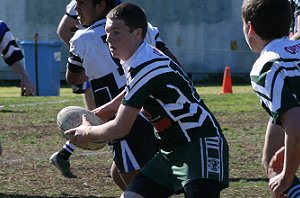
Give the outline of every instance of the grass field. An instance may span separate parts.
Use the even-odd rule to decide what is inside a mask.
[[[75,105],[82,106],[82,96],[73,94],[69,88],[61,88],[59,97],[54,96],[48,97],[20,97],[19,87],[0,87],[0,105],[4,106],[0,111],[0,138],[4,149],[3,154],[0,158],[0,197],[19,198],[49,198],[54,197],[109,198],[118,197],[121,193],[109,176],[109,169],[112,157],[108,148],[98,151],[87,151],[78,149],[71,158],[71,169],[78,177],[73,179],[67,179],[60,175],[56,169],[49,162],[49,158],[54,151],[60,150],[65,141],[56,126],[56,115],[64,106]],[[197,89],[201,96],[220,122],[230,147],[230,187],[222,192],[221,197],[232,198],[246,197],[251,198],[267,198],[271,196],[267,187],[267,181],[260,164],[264,133],[268,117],[260,106],[258,99],[249,86],[233,86],[233,94],[220,94],[221,86],[206,86]]]

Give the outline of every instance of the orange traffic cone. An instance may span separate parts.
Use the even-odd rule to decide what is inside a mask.
[[[223,80],[222,87],[222,94],[232,94],[232,83],[230,71],[230,67],[228,66],[225,67],[225,68]]]

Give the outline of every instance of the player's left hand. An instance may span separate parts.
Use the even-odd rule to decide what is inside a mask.
[[[281,173],[277,175],[269,180],[269,187],[272,192],[274,198],[285,198],[288,196],[282,192],[286,191],[290,185],[291,185],[292,181],[290,182],[283,179],[283,173]]]
[[[91,124],[87,119],[87,118],[85,114],[83,114],[82,117],[82,125],[76,128],[70,129],[64,132],[64,134],[68,137],[69,137],[71,143],[73,143],[78,146],[84,143],[85,143],[90,140],[89,131],[90,126],[91,128]]]
[[[270,178],[274,177],[282,172],[283,168],[284,161],[285,147],[283,146],[277,151],[271,159],[269,164],[268,171],[268,177]]]

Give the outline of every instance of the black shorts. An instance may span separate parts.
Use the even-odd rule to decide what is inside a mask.
[[[130,172],[136,170],[140,170],[155,154],[158,150],[159,143],[157,138],[155,137],[154,132],[153,126],[145,118],[140,115],[139,114],[129,134],[120,140],[114,141],[111,143],[114,155],[113,159],[120,172],[123,173]]]

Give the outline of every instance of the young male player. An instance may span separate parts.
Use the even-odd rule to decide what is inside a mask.
[[[119,138],[128,134],[141,109],[145,115],[156,129],[156,135],[160,138],[161,144],[159,152],[143,167],[141,171],[128,186],[122,197],[144,197],[148,198],[159,197],[169,197],[175,192],[184,192],[185,197],[204,197],[215,198],[220,196],[220,191],[228,186],[228,146],[218,122],[197,93],[192,82],[178,65],[162,52],[148,44],[144,39],[147,32],[147,18],[142,9],[133,4],[123,3],[116,7],[108,13],[105,27],[109,49],[112,55],[120,60],[126,76],[126,84],[125,93],[119,95],[103,112],[117,112],[116,118],[99,126],[90,126],[83,115],[83,124],[77,128],[64,132],[74,135],[73,141],[79,144],[93,138],[106,140]]]
[[[70,55],[68,61],[66,77],[68,82],[72,84],[84,81],[88,79],[91,83],[94,94],[95,101],[98,108],[108,102],[124,90],[125,82],[124,72],[120,64],[118,59],[113,58],[110,54],[106,40],[106,33],[104,28],[106,20],[105,15],[120,2],[113,0],[78,0],[76,10],[79,16],[80,24],[89,27],[83,30],[78,30],[70,42]],[[112,165],[111,175],[115,181],[113,169],[116,165],[124,182],[124,187],[119,187],[124,190],[129,181],[138,173],[140,168],[155,154],[157,146],[157,140],[154,135],[152,126],[143,116],[139,115],[131,131],[126,137],[111,141],[114,153],[114,161]],[[70,156],[74,151],[76,147],[73,143],[68,142],[61,151],[54,154],[51,158],[63,172],[69,173],[69,160]],[[170,53],[158,36],[158,30],[150,24],[148,24],[149,32],[146,40],[152,44],[157,46],[164,51]],[[61,166],[53,160],[60,161],[68,166]],[[97,108],[94,113],[97,113]],[[141,130],[145,133],[140,133]],[[62,167],[68,167],[67,169]]]
[[[77,17],[78,15],[76,9],[75,11],[76,2],[75,0],[71,0],[69,4],[66,7],[66,11],[61,20],[57,28],[57,33],[58,35],[65,44],[69,47],[69,42],[72,37],[76,31],[76,30],[84,28],[80,25],[78,20]],[[86,81],[80,84],[72,85],[71,86],[74,94],[83,94],[83,100],[87,109],[92,110],[96,108],[95,101],[94,103],[93,93],[90,85],[88,81]]]
[[[263,107],[270,115],[270,120],[267,128],[263,153],[263,160],[265,171],[270,179],[269,185],[274,197],[299,197],[300,193],[300,188],[299,181],[295,175],[298,169],[300,161],[300,127],[299,123],[300,111],[300,71],[299,67],[300,61],[300,41],[293,41],[288,38],[291,19],[291,10],[288,0],[244,0],[242,7],[242,15],[244,36],[251,50],[260,54],[260,56],[253,65],[250,75],[253,89],[260,99]],[[278,172],[276,176],[272,175],[270,171],[278,165],[279,157],[283,150],[285,158],[281,161],[283,169]],[[271,159],[275,153],[275,162]],[[280,149],[283,145],[285,149]],[[279,148],[281,152],[276,152]]]
[[[14,37],[6,23],[0,20],[0,51],[5,63],[7,63],[15,73],[19,75],[21,79],[20,83],[21,87],[21,93],[26,96],[29,96],[34,95],[34,86],[30,78],[25,69],[22,61],[24,56]]]
[[[34,95],[34,86],[32,82],[23,65],[23,58],[24,56],[21,50],[17,44],[15,39],[9,28],[6,23],[0,20],[0,51],[5,63],[7,63],[15,73],[19,75],[21,79],[20,83],[21,89],[21,94],[24,96],[30,96]],[[0,155],[2,154],[2,150],[1,143],[0,141]],[[0,104],[0,108],[3,107]]]

